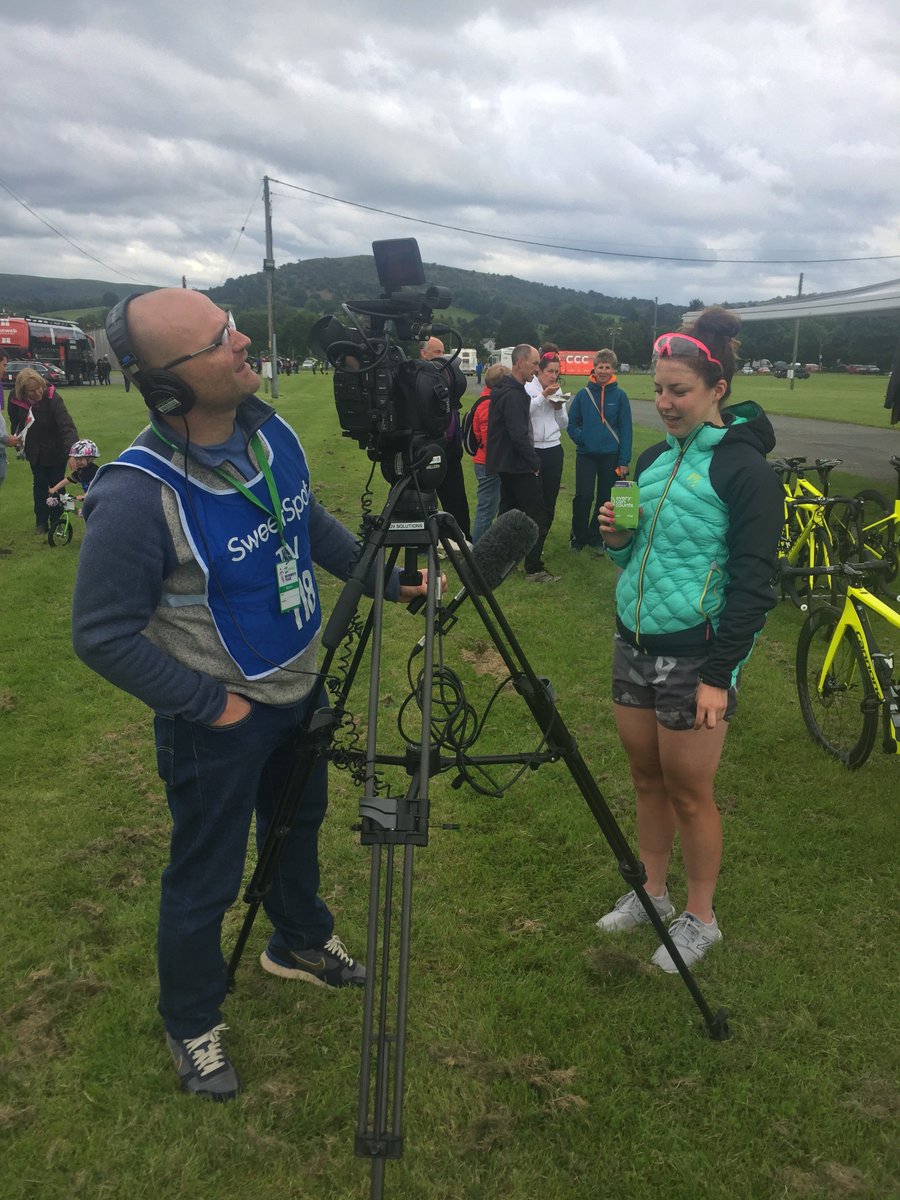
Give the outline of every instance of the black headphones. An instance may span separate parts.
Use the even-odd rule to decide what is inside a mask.
[[[184,416],[194,407],[195,397],[193,389],[171,371],[155,368],[143,368],[139,366],[137,356],[131,347],[127,323],[127,309],[130,302],[143,293],[133,293],[117,303],[108,313],[105,324],[109,344],[122,368],[141,393],[149,409],[157,416]]]

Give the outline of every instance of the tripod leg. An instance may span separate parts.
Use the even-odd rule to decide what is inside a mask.
[[[263,900],[269,891],[276,873],[283,844],[291,831],[299,805],[318,758],[327,752],[335,726],[334,716],[330,708],[315,708],[317,700],[324,699],[324,686],[319,682],[314,692],[307,715],[297,735],[294,761],[275,810],[265,842],[259,854],[253,875],[244,893],[244,899],[248,907],[228,965],[227,986],[229,993],[236,987],[236,972],[256,917]]]
[[[361,1055],[359,1105],[355,1148],[357,1155],[371,1159],[371,1197],[382,1195],[385,1160],[402,1156],[405,1055],[411,928],[414,846],[427,844],[429,772],[439,768],[430,747],[431,699],[427,688],[423,697],[421,741],[416,755],[409,746],[410,779],[405,796],[392,798],[374,795],[381,641],[380,596],[376,589],[374,626],[371,649],[372,679],[369,696],[366,794],[361,802],[362,842],[372,846],[364,1019]],[[429,548],[426,612],[426,678],[433,668],[433,637],[439,574],[434,546]],[[394,913],[395,875],[400,877],[400,912]],[[398,864],[397,851],[403,850]]]
[[[227,985],[229,993],[235,989],[236,972],[260,906],[272,884],[283,845],[293,825],[299,803],[318,757],[328,753],[337,725],[361,662],[372,629],[374,608],[367,620],[351,664],[346,672],[333,711],[325,706],[325,685],[335,654],[343,641],[355,614],[373,563],[377,562],[376,590],[383,602],[385,579],[385,560],[383,550],[387,525],[384,518],[366,539],[356,567],[344,587],[321,639],[327,651],[320,670],[306,718],[297,736],[297,752],[295,761],[276,808],[265,843],[260,851],[254,873],[243,896],[248,908],[228,966]],[[405,484],[394,488],[385,511],[387,516],[403,494]],[[392,569],[399,550],[394,549],[387,564],[387,571]]]

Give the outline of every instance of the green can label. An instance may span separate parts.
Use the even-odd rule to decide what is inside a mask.
[[[613,486],[611,498],[614,512],[616,529],[632,530],[637,528],[639,515],[639,486],[632,480],[617,481]]]

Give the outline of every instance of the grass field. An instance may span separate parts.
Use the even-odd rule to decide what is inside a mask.
[[[782,380],[770,375],[737,376],[734,382],[731,403],[752,399],[772,414],[842,422],[890,429],[890,415],[884,407],[887,377],[822,373],[805,380],[796,380],[792,392],[789,380]],[[654,399],[652,375],[641,372],[632,372],[618,379],[631,399],[650,400]],[[567,382],[566,389],[572,391],[574,386]],[[897,425],[891,432],[897,433]]]
[[[387,1166],[385,1194],[398,1200],[795,1200],[883,1200],[900,1192],[895,1134],[898,1115],[894,864],[899,763],[878,753],[855,775],[832,763],[806,737],[793,688],[793,657],[801,614],[783,603],[773,612],[748,667],[717,783],[727,845],[717,909],[725,940],[696,973],[708,1002],[731,1010],[732,1041],[713,1044],[680,980],[648,971],[652,935],[602,940],[593,924],[623,888],[608,847],[564,766],[546,764],[497,800],[433,781],[431,845],[416,852],[403,1160]],[[155,1010],[154,922],[168,826],[146,709],[82,668],[69,649],[70,598],[82,532],[63,550],[32,534],[29,469],[12,460],[0,500],[4,620],[0,629],[0,770],[3,822],[0,879],[4,971],[0,983],[0,1200],[285,1200],[359,1200],[369,1194],[368,1167],[353,1155],[362,997],[293,987],[262,973],[255,962],[267,933],[259,919],[227,1010],[229,1044],[248,1089],[234,1105],[209,1105],[179,1095]],[[574,456],[568,446],[564,486],[546,557],[563,581],[542,590],[510,577],[497,595],[537,672],[552,677],[563,716],[627,837],[634,840],[628,766],[614,734],[608,684],[614,606],[611,564],[566,550]],[[283,381],[279,407],[302,435],[319,497],[353,529],[370,463],[339,433],[328,380],[303,374]],[[358,791],[344,772],[333,772],[332,805],[322,838],[323,891],[352,952],[365,944],[369,855],[352,832]],[[115,386],[65,393],[80,431],[112,458],[143,425],[139,399]],[[497,666],[474,615],[465,608],[443,651],[478,708],[497,682]],[[421,620],[390,606],[379,696],[387,737],[406,693],[406,657],[421,633]],[[523,704],[508,696],[500,702],[479,751],[532,749],[540,738]],[[367,677],[359,679],[352,708],[364,721]],[[229,948],[244,912],[238,904],[225,921]],[[669,886],[683,899],[683,875],[676,860]],[[326,613],[339,585],[322,580]],[[855,490],[867,480],[838,477],[836,486]],[[640,447],[658,435],[641,428]]]

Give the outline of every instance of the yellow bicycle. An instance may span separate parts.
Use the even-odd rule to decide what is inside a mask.
[[[885,572],[884,562],[862,562],[815,568],[815,574],[839,577],[846,585],[842,607],[827,604],[810,612],[801,628],[796,655],[796,678],[800,707],[810,736],[832,756],[853,769],[863,766],[874,746],[880,718],[882,729],[882,748],[885,753],[900,754],[900,679],[894,679],[893,653],[879,649],[869,621],[870,611],[900,631],[900,613],[877,597],[863,585]]]
[[[899,599],[900,585],[896,582],[900,565],[900,456],[892,456],[890,462],[898,474],[896,497],[891,508],[880,492],[870,489],[859,491],[853,499],[835,507],[829,519],[829,524],[839,558],[853,561],[872,559],[882,561],[885,565],[883,573],[873,580],[873,589]]]
[[[843,461],[818,459],[811,469],[804,458],[783,459],[770,462],[784,488],[784,521],[779,548],[779,581],[783,591],[799,609],[805,612],[814,596],[816,577],[815,568],[832,566],[837,560],[828,514],[845,500],[828,496],[828,481],[830,472]],[[807,476],[807,471],[813,469],[820,476],[821,488],[816,486]],[[833,582],[830,578],[822,581],[827,590],[833,590]]]

